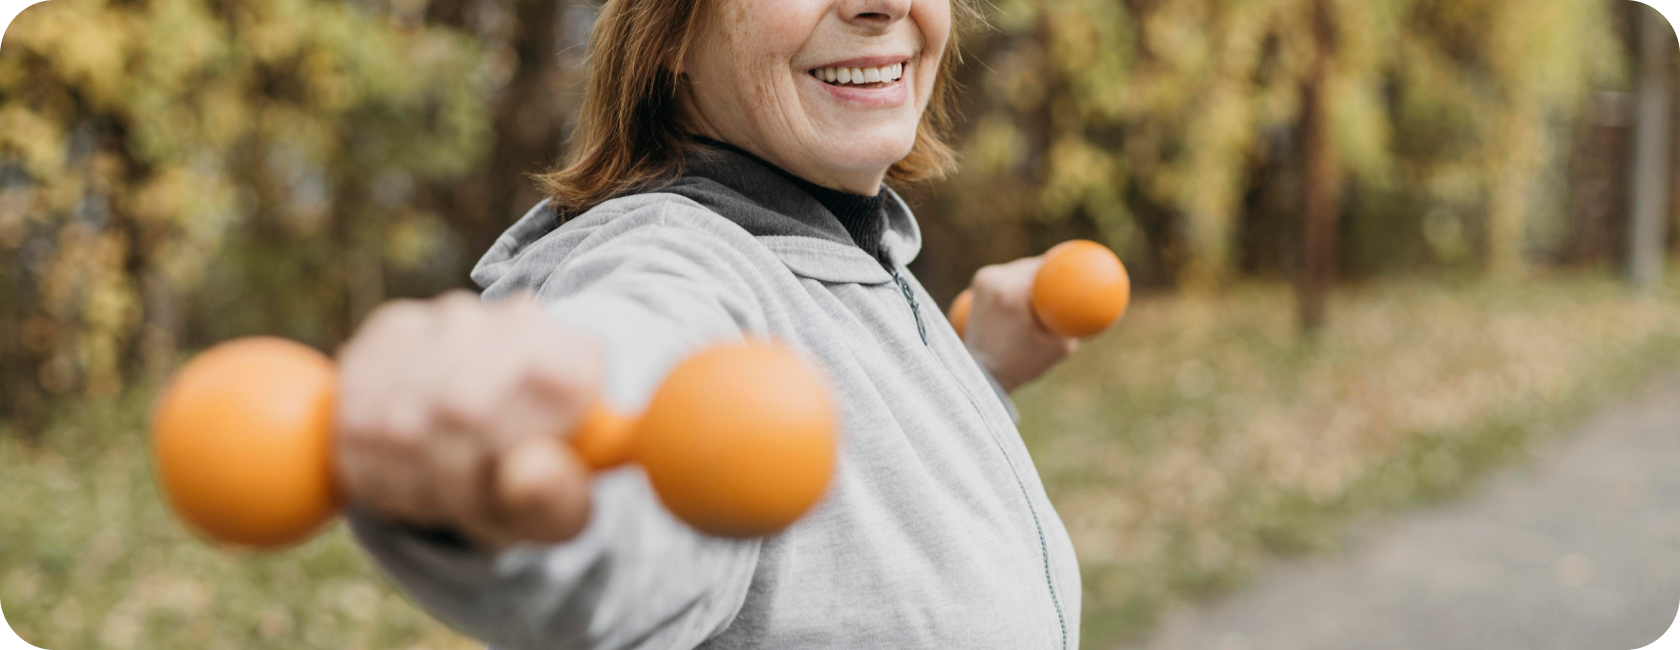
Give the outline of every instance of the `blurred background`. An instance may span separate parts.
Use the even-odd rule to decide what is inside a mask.
[[[928,240],[914,269],[937,298],[950,299],[981,265],[1027,256],[1074,236],[1104,241],[1125,259],[1140,295],[1125,321],[1019,397],[1026,440],[1078,548],[1085,576],[1085,648],[1152,642],[1166,623],[1266,584],[1267,566],[1351,554],[1364,518],[1422,516],[1586,436],[1605,415],[1680,402],[1680,388],[1657,379],[1680,371],[1680,293],[1674,286],[1677,247],[1675,34],[1657,13],[1627,0],[1000,0],[984,7],[991,25],[968,36],[960,73],[960,174],[907,192]],[[199,544],[161,509],[146,456],[145,422],[159,382],[191,352],[236,335],[281,334],[331,351],[380,302],[470,286],[465,273],[505,227],[542,198],[528,176],[559,161],[579,103],[587,38],[598,6],[577,0],[54,0],[23,11],[0,43],[0,495],[0,595],[9,621],[26,640],[46,648],[475,648],[417,611],[378,576],[341,530],[277,557],[232,557]],[[1666,628],[1671,612],[1649,630],[1609,626],[1604,648],[1641,646]],[[1594,585],[1591,552],[1571,550],[1566,573],[1565,587]],[[1630,425],[1676,438],[1680,417],[1657,414]],[[1674,564],[1680,533],[1665,529],[1661,557]],[[1234,631],[1217,648],[1251,647]]]

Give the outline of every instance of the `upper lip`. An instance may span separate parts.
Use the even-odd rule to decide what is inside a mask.
[[[876,68],[897,63],[906,62],[910,59],[910,55],[882,55],[878,56],[861,57],[814,66],[812,70],[834,67],[861,68]]]

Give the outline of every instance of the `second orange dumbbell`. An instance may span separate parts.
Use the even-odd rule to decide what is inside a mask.
[[[1034,279],[1031,296],[1034,313],[1043,325],[1052,332],[1064,337],[1083,338],[1102,332],[1119,319],[1128,307],[1130,295],[1129,276],[1117,256],[1101,244],[1085,240],[1075,240],[1058,245],[1045,254],[1043,264]],[[974,297],[971,289],[960,294],[950,308],[949,319],[959,336],[966,336],[966,328]]]

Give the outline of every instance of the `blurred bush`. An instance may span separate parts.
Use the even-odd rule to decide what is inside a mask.
[[[26,10],[9,28],[0,51],[0,253],[10,262],[0,266],[0,407],[36,423],[48,395],[113,395],[135,374],[171,368],[178,349],[244,333],[280,333],[327,347],[345,336],[359,316],[390,295],[424,295],[462,284],[465,268],[489,242],[462,217],[501,227],[480,210],[450,209],[453,201],[483,199],[506,183],[483,183],[492,152],[507,160],[502,143],[545,126],[547,117],[500,125],[499,103],[520,71],[518,16],[423,0],[361,3],[302,0],[56,0]],[[555,133],[537,133],[541,157],[548,159],[559,144]],[[554,3],[530,2],[546,15],[555,16]],[[519,169],[505,171],[511,184],[521,181]]]
[[[527,176],[559,160],[579,96],[584,46],[596,6],[544,0],[54,0],[23,12],[0,46],[0,254],[11,262],[0,266],[0,407],[32,431],[52,396],[107,395],[173,366],[179,350],[242,334],[274,332],[330,348],[375,304],[394,296],[423,296],[466,284],[465,271],[509,223],[541,198]],[[1573,242],[1601,240],[1604,220],[1576,215],[1614,202],[1580,198],[1579,181],[1626,157],[1624,137],[1607,145],[1589,91],[1626,85],[1625,0],[1001,0],[989,7],[991,27],[972,37],[960,73],[964,170],[949,181],[912,191],[929,243],[916,269],[937,296],[953,295],[980,264],[1036,253],[1071,235],[1096,237],[1119,249],[1143,287],[1214,287],[1237,275],[1291,276],[1299,265],[1305,134],[1322,128],[1340,170],[1339,266],[1347,276],[1431,267],[1519,271],[1534,260],[1595,258]],[[1323,125],[1309,124],[1308,97],[1323,97]],[[1626,185],[1593,175],[1593,187]]]
[[[1627,53],[1615,29],[1628,3],[1615,0],[1250,0],[998,0],[991,15],[995,30],[976,42],[965,74],[968,126],[964,172],[931,201],[956,238],[1002,257],[1024,254],[1072,234],[1094,235],[1117,247],[1146,285],[1215,285],[1239,273],[1291,274],[1299,258],[1305,95],[1318,56],[1328,58],[1326,125],[1345,179],[1339,263],[1346,272],[1369,273],[1424,265],[1522,267],[1533,252],[1551,254],[1562,245],[1566,185],[1558,172],[1590,90],[1625,84]],[[1327,13],[1328,47],[1315,48],[1315,12]]]

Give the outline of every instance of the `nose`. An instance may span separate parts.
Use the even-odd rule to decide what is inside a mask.
[[[883,31],[907,17],[913,2],[919,0],[840,0],[838,8],[841,18],[850,24],[865,28],[873,32]]]

